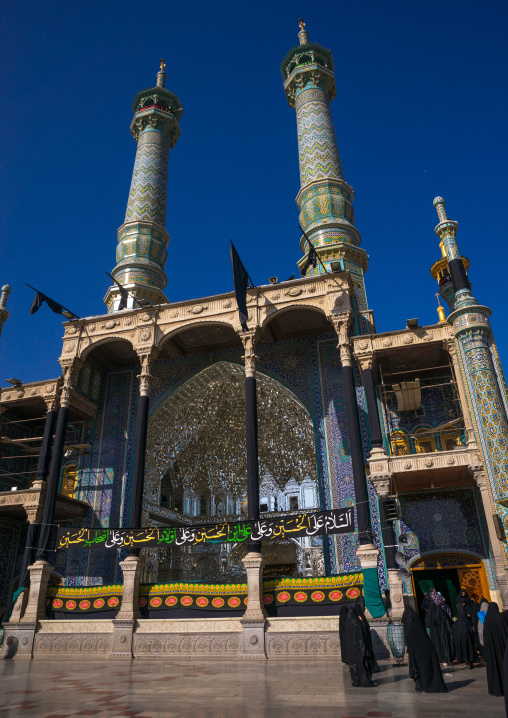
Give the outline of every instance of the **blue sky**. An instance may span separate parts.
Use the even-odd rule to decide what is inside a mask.
[[[470,277],[476,298],[493,309],[492,324],[502,359],[508,360],[508,344],[502,323],[505,300],[507,161],[506,26],[508,11],[505,2],[457,0],[395,1],[362,0],[352,3],[323,1],[150,3],[89,0],[72,2],[27,2],[4,4],[0,44],[3,108],[0,121],[3,144],[0,184],[2,226],[0,284],[11,284],[10,315],[0,340],[0,380],[14,376],[26,382],[60,375],[61,320],[44,306],[33,318],[28,312],[34,295],[23,283],[34,285],[81,316],[102,314],[109,272],[115,265],[116,230],[123,223],[136,146],[129,132],[132,100],[138,91],[154,84],[160,56],[166,58],[167,87],[178,95],[184,107],[181,136],[170,157],[167,228],[171,236],[167,265],[167,296],[173,301],[232,291],[228,238],[232,239],[256,284],[266,284],[270,276],[288,277],[295,270],[299,252],[298,212],[295,202],[299,181],[295,114],[285,100],[279,66],[288,49],[297,44],[298,18],[303,15],[311,38],[334,51],[338,97],[331,103],[346,181],[354,187],[357,224],[371,263],[366,279],[370,307],[374,309],[378,332],[403,328],[408,317],[418,317],[422,325],[436,322],[436,286],[428,271],[440,254],[434,229],[438,219],[431,202],[437,194],[445,197],[449,216],[459,221],[459,247],[471,261]]]

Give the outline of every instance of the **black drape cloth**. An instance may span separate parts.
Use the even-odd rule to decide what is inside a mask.
[[[365,635],[362,623],[355,608],[350,608],[345,627],[345,640],[347,648],[348,663],[351,677],[352,685],[356,687],[360,686],[365,687],[369,687],[372,683],[372,679],[367,652],[367,647],[365,643]]]
[[[414,609],[410,606],[406,606],[402,619],[405,639],[409,660],[409,676],[415,681],[415,690],[430,693],[446,692],[447,688],[444,682],[437,655],[435,650],[424,626]]]
[[[365,368],[362,373],[362,381],[365,393],[367,406],[370,435],[372,446],[378,447],[382,446],[383,442],[377,402],[376,397],[374,380],[371,368]]]
[[[457,618],[453,625],[453,630],[455,653],[456,660],[460,663],[472,664],[477,660],[476,647],[476,636],[471,616],[467,615],[463,603],[457,603]]]
[[[345,629],[348,616],[349,609],[347,605],[341,606],[339,617],[339,634],[341,654],[341,658],[342,662],[346,664],[348,663],[347,654],[347,646],[345,638]]]
[[[54,512],[63,457],[63,452],[67,427],[69,409],[65,406],[61,406],[59,410],[55,434],[50,473],[48,479],[43,515],[41,523],[37,547],[37,552],[36,556],[37,560],[47,560],[48,556],[51,530],[54,517]]]
[[[252,521],[259,520],[259,477],[258,454],[258,431],[256,378],[248,375],[245,379],[246,411],[246,432],[247,454],[247,489],[248,511],[248,519]],[[249,552],[261,552],[261,542],[249,541],[248,546]]]
[[[485,620],[483,633],[484,641],[483,656],[486,666],[488,689],[489,694],[496,696],[500,696],[504,695],[503,686],[503,674],[504,656],[508,640],[508,612],[500,613],[497,603],[491,602],[489,606]]]
[[[367,655],[368,666],[371,673],[375,673],[380,671],[378,664],[374,655],[370,625],[365,615],[364,610],[360,603],[356,603],[355,608],[356,612],[361,622],[362,629],[364,634],[364,639]]]
[[[370,544],[373,539],[371,526],[369,500],[359,421],[353,370],[351,366],[342,366],[342,372],[343,386],[347,417],[351,459],[355,492],[357,520],[360,544]]]
[[[463,289],[465,288],[470,289],[471,285],[469,281],[461,258],[459,259],[454,259],[449,261],[448,264],[454,290],[456,293],[459,289]]]
[[[425,618],[425,626],[430,629],[430,637],[440,663],[452,663],[454,656],[452,621],[442,609],[435,603],[431,602]]]

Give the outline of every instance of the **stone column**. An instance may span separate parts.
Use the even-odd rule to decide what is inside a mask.
[[[131,502],[129,523],[131,528],[141,528],[144,482],[145,462],[150,390],[150,357],[144,354],[141,358],[141,372],[138,377],[140,381],[135,433],[135,449],[133,475],[131,491]],[[138,549],[133,549],[137,553],[131,555],[137,555]]]
[[[257,405],[256,360],[255,350],[256,338],[256,331],[247,331],[240,334],[245,352],[243,358],[245,365],[246,426],[247,470],[247,503],[248,521],[259,521],[259,477],[258,454],[258,428]],[[249,541],[249,552],[261,553],[261,543]]]
[[[395,560],[395,555],[397,548],[397,542],[393,522],[387,520],[386,503],[386,498],[380,498],[379,503],[381,531],[384,545],[385,559],[388,576],[388,587],[390,592],[391,618],[396,621],[400,621],[404,610],[402,581],[398,578],[398,571],[399,567]]]
[[[139,606],[139,586],[141,577],[145,564],[139,555],[139,548],[127,549],[127,558],[119,564],[123,574],[123,587],[122,600],[119,612],[113,621],[114,631],[112,658],[127,659],[133,658],[133,634],[136,620],[141,617]],[[141,372],[138,376],[140,381],[135,433],[134,464],[131,491],[131,502],[129,520],[129,528],[140,528],[142,521],[142,512],[144,488],[144,481],[150,390],[150,355],[141,355]]]
[[[486,474],[483,468],[474,468],[473,473],[475,480],[480,492],[488,530],[490,548],[493,558],[496,571],[496,576],[499,587],[499,593],[504,608],[508,608],[508,568],[504,556],[504,552],[499,541],[494,524],[493,515],[493,508],[488,486]]]
[[[70,400],[70,392],[74,373],[82,363],[76,361],[75,364],[64,368],[64,382],[61,390],[60,401],[51,462],[43,513],[36,554],[37,561],[47,561],[49,550],[49,543],[55,508],[61,469],[68,419]],[[39,479],[39,467],[42,472],[47,466],[47,458],[43,463],[39,461],[38,474]]]
[[[251,550],[242,561],[247,571],[248,601],[246,612],[240,620],[243,629],[242,642],[242,658],[266,658],[265,647],[265,634],[266,614],[263,601],[263,567],[265,562],[260,552]]]
[[[38,541],[39,529],[38,525],[43,519],[43,507],[45,503],[40,502],[39,496],[48,494],[46,481],[51,457],[51,449],[55,424],[57,417],[56,407],[57,403],[57,396],[46,400],[47,410],[41,447],[35,481],[33,483],[33,488],[40,489],[41,494],[37,496],[37,501],[32,505],[24,505],[28,520],[30,525],[28,531],[18,587],[28,587],[30,574],[28,568],[32,563],[36,545]]]
[[[129,660],[134,657],[133,648],[135,621],[141,617],[139,606],[139,586],[144,564],[140,556],[130,555],[120,563],[123,575],[123,587],[122,600],[119,612],[113,621],[114,631],[112,652],[109,658],[116,659],[125,659]]]
[[[256,377],[256,356],[254,352],[256,341],[256,330],[244,332],[240,334],[244,346],[246,411],[247,469],[247,502],[248,521],[259,521],[259,478],[258,455],[258,431]],[[242,644],[242,656],[246,658],[266,658],[264,641],[266,613],[263,602],[263,572],[264,560],[261,554],[261,542],[249,541],[247,555],[242,561],[247,571],[248,599],[248,605],[245,613],[241,620],[243,629]]]
[[[340,351],[344,395],[347,415],[349,439],[355,490],[356,508],[360,547],[365,546],[369,552],[373,549],[369,499],[361,437],[357,402],[352,362],[351,346],[349,336],[349,329],[352,319],[352,311],[350,311],[341,314],[333,315],[329,317],[338,335],[338,347]]]

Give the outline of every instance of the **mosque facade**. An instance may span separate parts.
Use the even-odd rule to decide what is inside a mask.
[[[431,269],[439,290],[438,322],[428,327],[409,319],[405,328],[378,333],[364,287],[368,257],[355,224],[354,193],[344,177],[331,111],[336,89],[332,52],[311,40],[301,21],[298,44],[284,58],[281,69],[286,100],[296,113],[300,176],[297,204],[302,235],[298,265],[303,277],[247,289],[247,328],[241,326],[235,292],[171,303],[164,294],[170,238],[166,225],[168,158],[178,139],[184,110],[178,97],[167,89],[163,61],[155,85],[135,95],[131,133],[138,144],[125,218],[118,232],[116,259],[104,314],[64,322],[60,378],[24,383],[14,379],[0,393],[2,455],[0,461],[0,605],[12,611],[3,624],[19,657],[84,654],[290,656],[337,654],[336,624],[340,604],[363,597],[383,642],[383,626],[400,619],[405,602],[418,606],[430,585],[441,591],[453,607],[460,587],[508,607],[507,545],[508,511],[508,392],[489,321],[491,310],[474,297],[467,274],[470,262],[459,253],[457,222],[448,218],[443,198],[437,197],[436,255],[442,254]],[[55,527],[110,532],[123,527],[188,527],[304,514],[353,507],[356,525],[349,533],[273,539],[262,544],[214,542],[185,546],[95,549],[81,543],[59,547]],[[0,328],[7,319],[8,287],[2,289]],[[170,637],[159,619],[181,618]],[[238,619],[237,624],[218,625],[227,617]]]

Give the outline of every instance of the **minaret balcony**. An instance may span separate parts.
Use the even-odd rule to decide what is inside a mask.
[[[369,478],[380,496],[418,490],[461,487],[474,484],[473,471],[482,465],[479,453],[476,449],[470,449],[464,446],[459,446],[452,450],[418,453],[380,458],[373,458],[368,460],[368,470]]]

